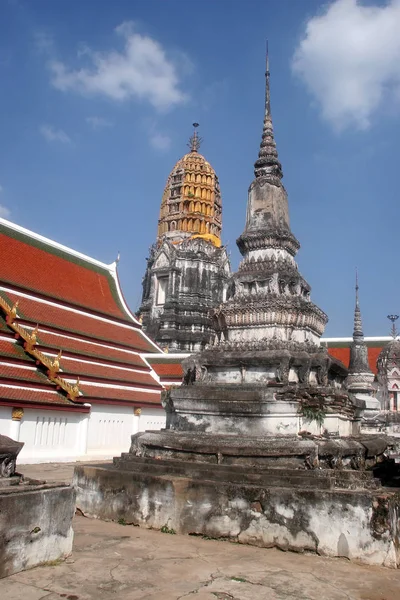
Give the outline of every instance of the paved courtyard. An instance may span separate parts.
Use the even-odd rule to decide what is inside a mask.
[[[0,581],[0,598],[6,600],[179,600],[395,600],[400,600],[400,571],[374,567],[361,566],[341,559],[324,559],[317,556],[285,553],[272,549],[262,549],[189,536],[179,536],[112,523],[108,523],[77,516],[74,523],[75,541],[73,556],[62,563],[35,568]],[[72,475],[73,465],[35,465],[18,468],[28,476],[69,481]]]

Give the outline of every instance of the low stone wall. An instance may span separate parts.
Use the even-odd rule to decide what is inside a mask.
[[[400,566],[399,534],[400,530],[400,493],[388,489],[376,491],[364,490],[320,490],[251,486],[170,476],[155,476],[99,466],[79,466],[75,468],[74,483],[77,490],[77,506],[86,516],[109,520],[123,520],[127,523],[158,529],[165,527],[180,534],[197,534],[265,547],[272,547],[299,552],[312,551],[324,556],[343,557],[369,564],[395,568]]]
[[[42,564],[65,558],[71,553],[73,540],[72,520],[75,510],[75,493],[73,488],[64,484],[47,484],[37,485],[21,484],[16,486],[11,485],[0,489],[0,578]]]

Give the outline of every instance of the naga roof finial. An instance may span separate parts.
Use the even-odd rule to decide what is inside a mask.
[[[265,104],[264,119],[262,137],[258,158],[254,166],[254,172],[257,179],[265,179],[274,185],[281,186],[281,180],[283,176],[281,164],[279,160],[274,138],[271,114],[270,89],[270,78],[269,61],[268,40],[266,43],[266,66],[265,77],[266,81],[265,86]]]
[[[198,126],[199,128],[199,123],[195,122],[194,124],[193,122],[194,131],[192,135],[189,139],[189,141],[188,145],[190,149],[191,152],[198,152],[200,146],[202,141],[202,138],[198,136],[197,131]]]

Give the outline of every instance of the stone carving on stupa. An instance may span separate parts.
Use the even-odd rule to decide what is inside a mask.
[[[210,164],[199,152],[201,140],[197,133],[198,123],[194,123],[194,131],[189,141],[190,152],[184,155],[176,164],[168,178],[161,204],[157,242],[151,247],[143,283],[143,295],[139,313],[145,331],[162,347],[172,352],[188,352],[199,351],[212,341],[215,335],[211,320],[210,311],[224,300],[230,274],[230,266],[226,248],[221,245],[222,205],[218,177]]]

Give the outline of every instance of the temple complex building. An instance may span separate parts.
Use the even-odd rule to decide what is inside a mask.
[[[165,423],[165,415],[161,405],[161,391],[173,383],[178,384],[181,378],[165,375],[165,387],[145,356],[158,355],[157,369],[162,373],[165,368],[162,351],[143,331],[141,325],[126,305],[119,284],[116,263],[108,265],[0,218],[0,433],[24,443],[19,462],[41,462],[112,456],[129,446],[130,435],[136,431],[161,428]]]
[[[213,168],[199,152],[200,140],[197,134],[197,122],[189,144],[190,151],[177,162],[167,180],[161,204],[157,241],[151,248],[143,283],[142,303],[139,311],[144,330],[163,348],[171,352],[191,352],[203,349],[212,339],[214,335],[210,317],[210,310],[219,305],[225,298],[230,272],[230,266],[226,248],[221,245],[222,215],[221,197],[218,178]]]

